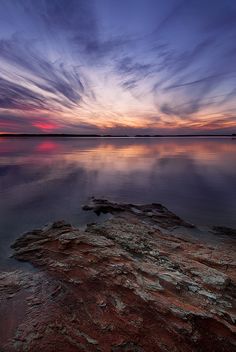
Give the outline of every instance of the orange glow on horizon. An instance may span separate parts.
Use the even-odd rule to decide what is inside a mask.
[[[41,111],[23,112],[18,110],[14,110],[14,114],[19,118],[19,125],[16,120],[10,121],[0,121],[0,127],[4,131],[0,133],[33,133],[36,131],[31,127],[38,128],[39,132],[46,133],[57,131],[59,133],[84,133],[113,134],[175,134],[200,133],[204,132],[209,133],[218,131],[222,133],[229,131],[228,133],[233,133],[236,128],[235,116],[229,112],[228,114],[214,111],[211,106],[191,115],[187,118],[183,116],[167,115],[154,110],[153,108],[144,105],[129,109],[127,102],[118,106],[95,106],[87,108],[83,105],[79,107],[77,106],[72,109],[68,109],[65,107],[59,111],[55,110],[54,113]],[[10,110],[5,112],[10,115]]]

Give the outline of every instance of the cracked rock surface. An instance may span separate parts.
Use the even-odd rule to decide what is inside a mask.
[[[229,352],[236,351],[236,231],[228,228],[218,227],[200,229],[185,222],[160,204],[138,205],[113,203],[106,200],[92,199],[91,203],[85,206],[84,210],[92,210],[98,213],[111,213],[112,217],[100,224],[89,224],[85,230],[78,229],[62,221],[25,234],[13,244],[14,256],[18,260],[30,262],[38,270],[6,272],[0,273],[0,352],[53,352],[96,351],[113,352],[190,351]]]

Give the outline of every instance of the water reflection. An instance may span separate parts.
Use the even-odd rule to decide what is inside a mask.
[[[9,253],[8,249],[11,242],[22,232],[56,219],[65,219],[74,224],[84,224],[95,219],[95,216],[81,211],[81,206],[91,195],[129,202],[161,202],[181,216],[190,221],[203,224],[208,223],[216,223],[236,227],[236,140],[228,138],[210,139],[167,139],[35,139],[0,139],[0,190],[1,194],[0,213],[0,248],[4,260]]]

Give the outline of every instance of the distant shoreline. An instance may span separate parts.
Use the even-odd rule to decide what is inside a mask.
[[[0,134],[0,138],[36,138],[34,137],[41,138],[45,138],[49,137],[58,138],[167,138],[177,138],[175,137],[182,138],[186,138],[192,137],[190,138],[201,137],[236,137],[236,134],[183,134],[185,135],[180,134],[176,134],[156,135],[142,135],[140,134],[132,136],[128,135],[109,135],[87,134],[55,134],[51,133],[47,134],[21,134],[7,133],[3,133],[5,134]]]

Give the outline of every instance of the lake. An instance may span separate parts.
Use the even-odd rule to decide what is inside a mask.
[[[53,221],[63,219],[75,225],[83,226],[89,222],[93,222],[98,220],[95,214],[82,211],[81,207],[91,196],[102,197],[117,201],[140,203],[160,202],[185,220],[202,225],[213,224],[236,227],[236,139],[222,138],[39,138],[0,138],[0,240],[1,266],[15,266],[15,261],[7,259],[10,253],[10,245],[22,232],[36,228]]]

